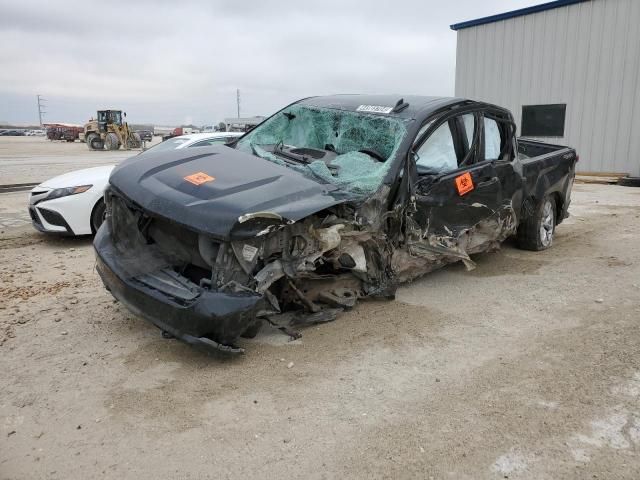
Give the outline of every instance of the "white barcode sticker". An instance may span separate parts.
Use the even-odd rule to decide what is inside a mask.
[[[245,244],[242,249],[242,256],[245,260],[249,262],[253,261],[254,258],[258,251],[258,248],[251,245]]]
[[[362,112],[381,113],[387,114],[393,111],[393,107],[389,107],[372,105],[361,105],[357,107],[356,111]]]

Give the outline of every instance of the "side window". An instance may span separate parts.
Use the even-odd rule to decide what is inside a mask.
[[[484,118],[484,140],[485,150],[484,154],[485,160],[498,160],[500,155],[501,147],[501,133],[498,124],[494,119]]]
[[[465,133],[465,152],[468,152],[472,145],[474,137],[475,129],[475,118],[474,114],[470,113],[462,115],[462,119],[464,127]]]
[[[445,122],[436,129],[422,145],[417,151],[416,164],[418,174],[438,174],[450,172],[458,168],[458,162],[452,134],[449,122]],[[431,125],[429,124],[421,129],[421,132],[425,130]]]
[[[208,146],[217,144],[222,143],[224,143],[225,139],[223,138],[215,138],[213,139],[207,139],[196,143],[190,146],[189,148],[193,147],[197,147]]]

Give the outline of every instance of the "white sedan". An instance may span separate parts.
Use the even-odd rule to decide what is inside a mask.
[[[34,227],[41,232],[74,235],[94,234],[100,226],[104,218],[105,208],[103,197],[111,172],[116,165],[111,165],[80,170],[58,176],[44,182],[32,189],[29,204],[29,211]],[[243,134],[238,132],[216,132],[210,133],[191,134],[175,137],[155,145],[141,154],[158,151],[224,144]]]

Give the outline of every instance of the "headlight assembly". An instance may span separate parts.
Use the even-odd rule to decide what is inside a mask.
[[[46,200],[50,200],[67,196],[83,193],[90,189],[93,185],[84,185],[80,186],[70,187],[64,188],[60,188],[52,190],[46,198]]]

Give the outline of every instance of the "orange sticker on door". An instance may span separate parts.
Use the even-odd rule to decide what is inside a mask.
[[[459,195],[461,196],[473,190],[474,188],[473,181],[470,173],[467,172],[455,178],[455,182],[457,189]]]
[[[198,186],[207,182],[215,181],[215,177],[210,176],[203,172],[198,172],[184,177],[184,181],[185,180],[193,184]]]

